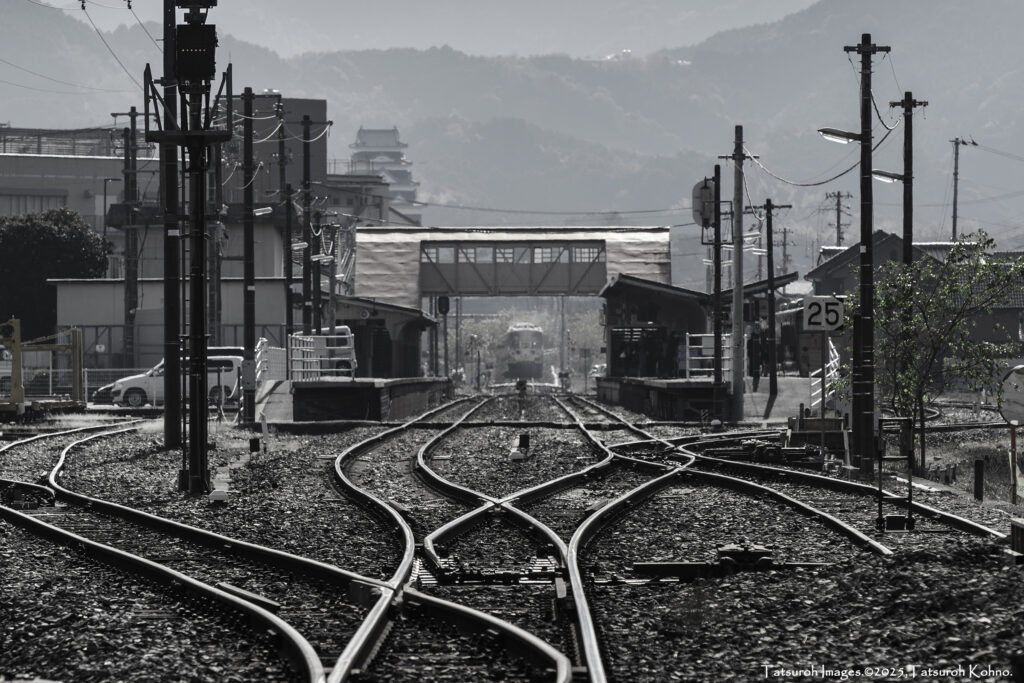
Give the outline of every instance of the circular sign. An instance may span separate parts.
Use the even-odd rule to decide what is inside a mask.
[[[999,409],[1004,420],[1009,424],[1024,424],[1024,365],[1018,365],[1007,373],[1002,382],[1002,397]]]

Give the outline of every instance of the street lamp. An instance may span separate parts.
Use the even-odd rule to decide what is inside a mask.
[[[107,201],[108,193],[108,182],[118,182],[122,181],[122,178],[116,177],[105,177],[103,180],[103,217],[102,215],[103,226],[102,233],[104,240],[106,240],[107,234],[107,211],[108,205]]]
[[[860,134],[855,133],[833,128],[821,128],[817,131],[827,140],[843,144],[862,140]]]

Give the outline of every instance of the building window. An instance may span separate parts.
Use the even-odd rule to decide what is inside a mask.
[[[599,247],[573,247],[573,261],[577,263],[605,262],[605,253],[603,249]]]
[[[564,247],[535,247],[533,255],[534,263],[552,263],[556,262],[567,263],[569,259],[568,249]]]
[[[530,250],[526,247],[514,247],[514,259],[515,263],[529,263],[529,258]]]
[[[425,246],[421,248],[421,262],[426,263],[438,263],[438,251],[436,247]]]
[[[438,258],[437,263],[446,264],[451,264],[455,263],[455,247],[438,247]]]
[[[476,263],[476,250],[473,248],[460,247],[458,251],[458,260],[462,263]]]
[[[0,194],[0,215],[7,216],[21,215],[31,213],[38,213],[52,209],[66,207],[66,195],[22,194]]]
[[[512,263],[514,258],[514,250],[510,247],[495,247],[495,262],[500,263]]]
[[[494,259],[494,249],[491,247],[476,247],[475,252],[476,262],[481,263],[491,263]]]

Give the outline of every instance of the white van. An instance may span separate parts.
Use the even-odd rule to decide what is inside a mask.
[[[112,404],[120,406],[140,407],[147,404],[162,405],[164,400],[164,360],[146,373],[123,378],[115,381],[111,390]],[[209,356],[207,360],[207,370],[208,400],[217,404],[223,396],[225,401],[233,399],[233,393],[242,363],[242,356]],[[188,389],[186,382],[183,393],[187,393]]]

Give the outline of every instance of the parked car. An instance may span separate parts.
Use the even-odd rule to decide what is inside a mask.
[[[120,379],[113,383],[110,394],[112,403],[119,406],[139,407],[149,404],[156,406],[163,404],[164,394],[164,360],[145,373]],[[233,400],[234,390],[242,362],[242,356],[211,356],[207,358],[207,371],[208,401]],[[186,383],[183,393],[187,394],[188,388]]]
[[[105,405],[112,404],[112,391],[115,383],[110,383],[99,388],[93,392],[89,399],[90,403],[101,405],[99,404]]]
[[[598,364],[594,364],[589,374],[591,378],[605,377],[607,374],[607,364],[603,363]]]

